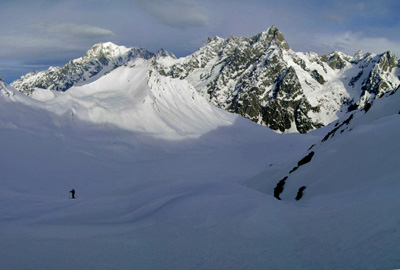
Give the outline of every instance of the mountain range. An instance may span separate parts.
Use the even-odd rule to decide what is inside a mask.
[[[60,91],[67,91],[70,87],[90,83],[118,67],[138,58],[145,59],[151,63],[152,68],[164,76],[187,80],[200,94],[217,107],[237,114],[279,132],[294,132],[305,133],[333,122],[348,112],[358,108],[362,108],[386,92],[396,89],[400,83],[400,61],[390,50],[379,55],[358,51],[353,57],[340,52],[333,52],[327,55],[319,55],[312,52],[304,53],[291,50],[283,35],[275,25],[266,31],[249,38],[236,37],[222,38],[209,38],[206,44],[191,55],[177,59],[174,55],[162,49],[154,54],[142,48],[128,48],[108,42],[94,45],[83,57],[71,61],[63,67],[51,67],[47,71],[30,73],[13,82],[11,85],[29,96],[38,88]]]
[[[139,48],[127,48],[110,43],[97,44],[81,58],[70,61],[66,66],[29,74],[9,85],[0,79],[0,216],[0,260],[3,269],[309,269],[396,269],[400,267],[399,193],[400,143],[400,97],[398,59],[389,52],[378,55],[359,52],[353,57],[337,52],[325,56],[293,52],[276,26],[251,38],[214,38],[192,55],[179,59],[163,49],[154,54]],[[76,191],[74,200],[68,193],[72,188]]]

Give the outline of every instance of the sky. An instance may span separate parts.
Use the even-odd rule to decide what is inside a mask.
[[[359,50],[380,53],[390,50],[400,57],[400,19],[398,13],[400,9],[400,1],[396,0],[365,1],[343,0],[322,1],[316,0],[201,0],[96,0],[39,0],[35,1],[23,0],[1,0],[0,5],[0,75],[8,83],[33,70],[40,71],[52,66],[63,66],[70,60],[80,57],[96,43],[109,41],[128,47],[142,47],[152,52],[156,52],[161,48],[169,51],[180,57],[189,55],[205,44],[208,37],[219,36],[225,38],[231,36],[251,37],[275,25],[279,28],[294,51],[313,51],[323,55],[335,50],[352,55]]]

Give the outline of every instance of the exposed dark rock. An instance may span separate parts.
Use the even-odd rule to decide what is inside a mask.
[[[314,156],[314,151],[311,152],[306,156],[298,162],[298,165],[299,167],[310,162],[311,161],[313,156]]]
[[[366,114],[371,107],[373,105],[371,103],[367,103],[364,107],[363,109],[365,112]]]
[[[334,136],[337,130],[338,130],[345,125],[349,125],[350,122],[353,117],[353,114],[352,114],[344,121],[343,122],[343,123],[338,126],[326,134],[326,135],[322,140],[321,142],[324,142],[328,140],[329,138]]]
[[[347,112],[350,112],[358,109],[358,105],[356,104],[353,104],[349,105],[349,106],[347,110]]]
[[[360,78],[363,74],[363,70],[362,70],[354,77],[352,77],[349,83],[349,85],[354,87],[355,84]]]
[[[336,52],[333,52],[328,55],[322,56],[321,55],[321,60],[328,63],[329,66],[333,69],[341,69],[345,67],[347,63],[345,58],[344,60],[340,54]]]
[[[297,194],[295,199],[296,201],[300,200],[303,196],[303,193],[306,188],[306,186],[301,186],[303,187],[300,187]]]
[[[284,178],[279,181],[274,189],[274,197],[278,199],[279,200],[281,200],[280,195],[283,191],[284,189],[285,181],[287,180],[288,176],[285,176]]]
[[[324,78],[321,74],[319,74],[317,70],[313,70],[311,73],[311,76],[317,81],[321,84],[324,84],[326,82]]]
[[[396,56],[390,51],[388,51],[381,55],[378,64],[382,71],[391,72],[398,64],[398,60]]]
[[[362,85],[362,97],[367,93],[372,94],[372,97],[381,97],[384,93],[394,89],[398,86],[386,79],[387,74],[391,73],[393,69],[397,67],[399,61],[395,55],[389,51],[379,56],[378,61],[376,65],[372,69],[367,78],[366,82]]]
[[[208,65],[211,61],[215,63],[212,68],[205,69],[203,74],[199,76],[202,81],[208,80],[206,89],[202,90],[214,105],[240,115],[277,131],[284,132],[290,129],[304,133],[324,125],[312,119],[308,116],[309,111],[318,111],[319,107],[312,107],[304,95],[303,90],[295,69],[284,60],[284,53],[290,48],[283,36],[276,26],[272,26],[268,30],[253,37],[248,38],[230,37],[226,39],[209,39],[207,45],[181,63],[176,64],[169,68],[165,73],[177,78],[185,78],[192,72]],[[322,75],[315,70],[312,74],[321,84],[325,81]],[[297,56],[295,60],[306,70],[306,62]]]
[[[344,125],[349,125],[354,116],[354,114],[351,114],[345,121],[344,120],[342,125],[343,125],[346,124]]]

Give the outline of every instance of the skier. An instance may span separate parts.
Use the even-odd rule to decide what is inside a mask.
[[[73,188],[70,192],[73,200],[74,198],[75,200],[75,191]]]

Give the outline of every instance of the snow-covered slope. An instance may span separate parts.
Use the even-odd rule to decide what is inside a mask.
[[[123,46],[118,46],[110,42],[95,44],[83,57],[69,61],[64,67],[50,67],[48,70],[40,72],[32,72],[14,81],[11,85],[28,95],[32,94],[35,89],[47,89],[61,91],[65,91],[71,87],[89,83],[101,77],[117,67],[137,58],[150,59],[154,55],[143,48],[127,48]]]
[[[45,106],[49,111],[72,118],[77,118],[82,121],[119,127],[130,131],[143,133],[153,136],[174,139],[198,137],[220,126],[231,125],[236,118],[213,106],[200,96],[194,88],[184,80],[174,79],[162,76],[150,67],[149,62],[139,59],[129,64],[118,68],[108,74],[89,84],[73,87],[62,94],[48,90],[38,90],[32,93],[32,97],[45,102]]]
[[[343,118],[328,126],[317,131],[320,135],[325,133],[321,141],[317,142],[306,152],[292,162],[287,164],[285,168],[275,169],[271,167],[261,175],[256,177],[250,181],[255,187],[284,200],[294,200],[300,187],[306,186],[305,194],[301,200],[309,200],[325,196],[349,196],[353,193],[374,193],[381,183],[386,188],[392,185],[396,186],[400,184],[397,180],[400,175],[400,147],[397,136],[400,131],[400,93],[397,89],[385,94],[381,99],[377,100],[362,110],[358,110],[348,114]],[[274,192],[281,179],[285,179],[280,184],[282,189],[280,193]],[[271,179],[264,181],[267,174]]]
[[[396,180],[398,176],[399,92],[375,101],[368,110],[358,112],[349,120],[349,115],[332,125],[306,134],[279,134],[238,116],[207,106],[185,81],[169,79],[152,70],[146,62],[138,61],[116,69],[95,82],[63,92],[51,91],[34,91],[33,99],[0,82],[0,266],[5,269],[279,269],[394,269],[400,266],[398,238],[400,219],[398,213],[400,188]],[[310,162],[299,167],[288,176],[280,200],[273,197],[276,184],[311,151],[315,153]],[[297,203],[293,198],[301,186],[306,186],[303,196]],[[68,190],[76,189],[77,200],[68,199]]]
[[[303,152],[312,140],[305,138],[295,143],[292,138],[301,138],[298,134],[284,137],[249,121],[215,108],[200,99],[184,81],[165,78],[150,70],[145,63],[136,62],[133,66],[120,67],[101,79],[84,86],[72,88],[68,92],[35,91],[35,100],[16,91],[3,83],[0,99],[0,245],[0,260],[4,269],[73,269],[159,269],[224,268],[230,265],[229,254],[247,250],[252,236],[239,237],[240,246],[222,248],[229,236],[239,233],[243,215],[247,215],[258,202],[253,198],[256,192],[237,183],[262,170],[270,159],[285,161],[287,150]],[[77,200],[68,200],[68,190],[76,189]],[[241,265],[254,266],[250,259],[242,256]],[[238,225],[231,229],[227,227],[231,222]],[[266,157],[268,150],[277,153]],[[107,78],[119,79],[108,83]],[[221,229],[225,231],[224,235],[218,234]]]
[[[400,221],[398,213],[400,185],[400,146],[398,136],[400,132],[400,93],[399,89],[387,93],[362,110],[350,113],[329,126],[309,134],[324,134],[323,138],[313,144],[311,148],[285,165],[272,165],[262,173],[248,180],[246,184],[279,199],[282,204],[290,209],[294,203],[299,206],[295,213],[291,213],[289,226],[302,244],[301,257],[319,269],[398,269],[400,264],[398,240],[400,236],[398,228]],[[326,265],[320,265],[321,256]]]
[[[225,91],[224,78],[231,83],[230,71],[235,65],[226,65],[210,50],[204,49],[199,67],[194,67],[168,53],[161,51],[149,61],[142,58],[132,59],[101,76],[81,81],[64,92],[37,88],[28,97],[0,80],[0,260],[2,269],[290,269],[395,269],[400,267],[399,229],[400,217],[397,213],[400,204],[399,165],[400,91],[389,92],[398,78],[398,68],[394,56],[389,53],[382,55],[357,54],[354,58],[338,53],[322,57],[312,54],[292,53],[277,28],[245,41],[252,47],[243,46],[243,51],[262,50],[266,43],[271,57],[259,55],[263,60],[247,67],[243,74],[254,74],[242,79],[243,85],[277,75],[272,86],[276,94],[277,124],[282,115],[279,106],[288,105],[286,112],[290,113],[294,101],[322,103],[320,111],[333,112],[342,101],[360,98],[358,102],[344,104],[351,109],[361,106],[363,110],[353,110],[332,124],[305,134],[278,134],[265,127],[212,106],[201,95],[208,79],[216,80]],[[222,39],[216,38],[208,44],[223,44],[231,63],[251,63],[229,52],[238,51],[234,44],[243,45],[240,38]],[[317,116],[329,122],[333,114],[322,118],[317,109],[303,112],[302,127],[307,127],[307,120]],[[76,189],[77,200],[68,199],[68,190]],[[211,78],[201,76],[202,68],[210,70]],[[196,89],[186,80],[176,79],[183,73]],[[337,118],[346,111],[336,113]]]

